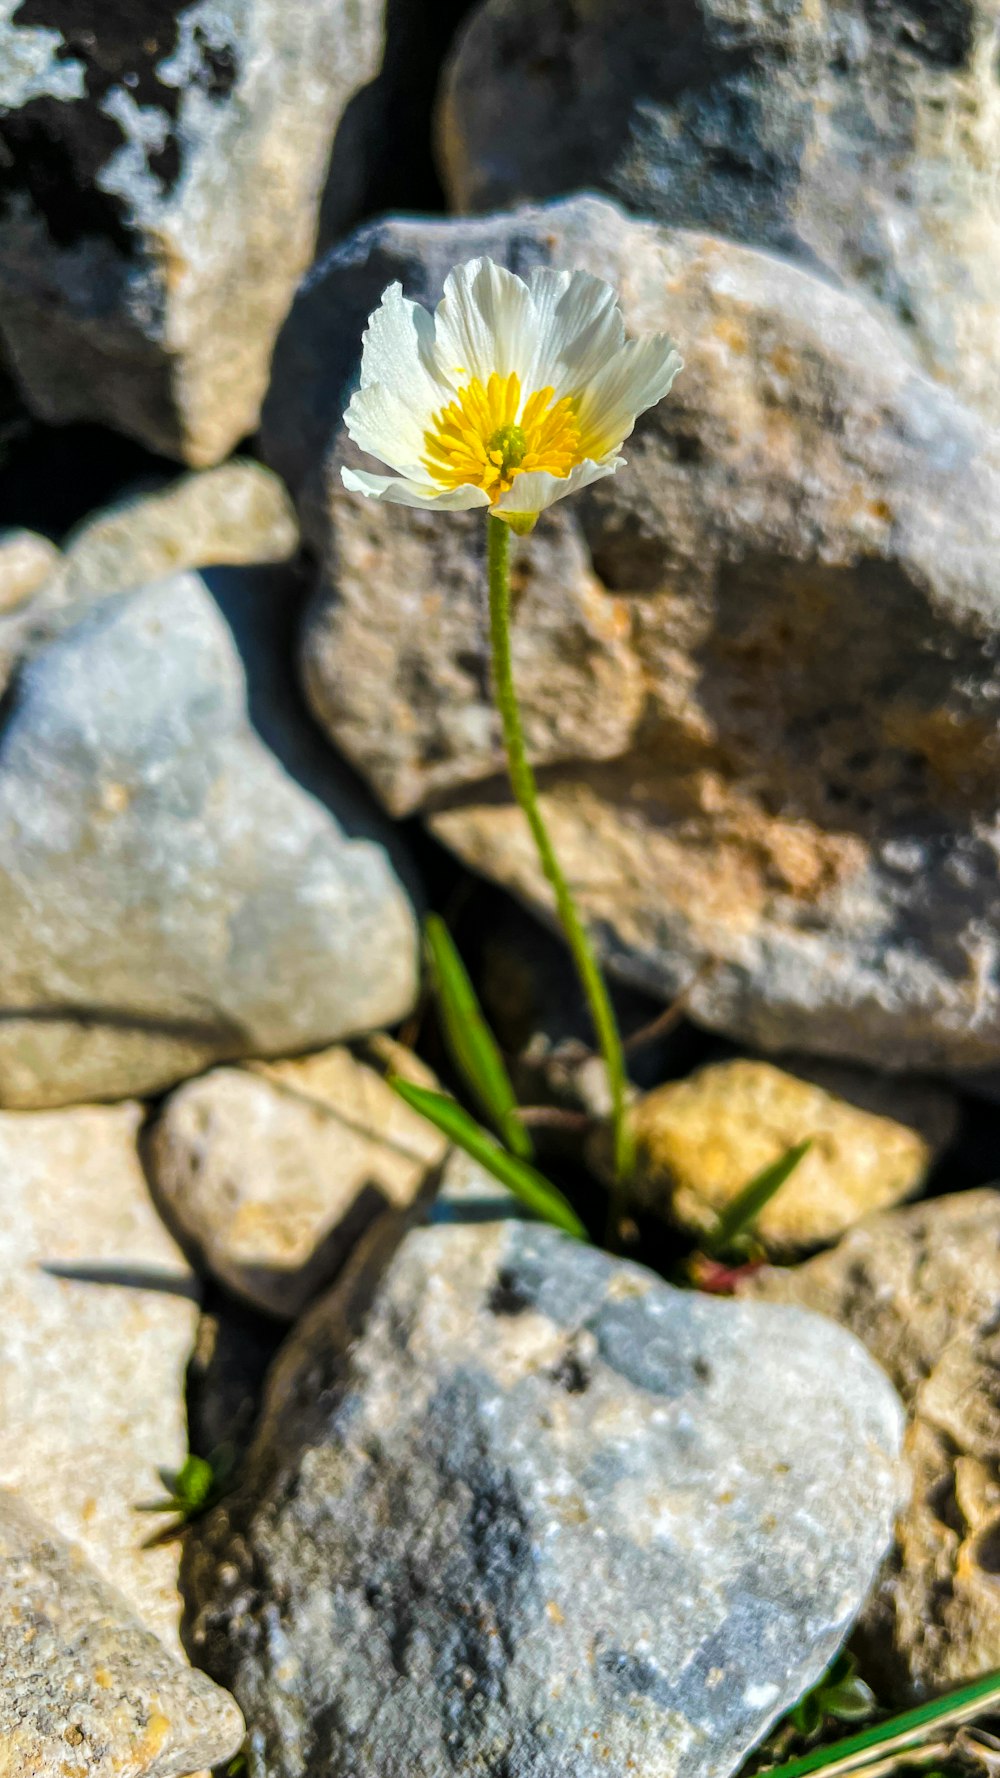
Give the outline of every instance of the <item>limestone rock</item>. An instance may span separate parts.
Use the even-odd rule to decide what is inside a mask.
[[[273,340],[314,244],[322,185],[334,136],[350,97],[376,73],[383,43],[381,0],[142,0],[112,8],[87,0],[0,0],[1,215],[0,330],[28,403],[47,422],[98,419],[196,467],[217,461],[256,426]]]
[[[643,1096],[631,1114],[639,1156],[634,1188],[635,1200],[697,1233],[705,1231],[748,1181],[796,1144],[809,1139],[813,1147],[757,1219],[753,1229],[767,1251],[779,1255],[830,1243],[869,1212],[888,1207],[917,1192],[936,1153],[956,1130],[957,1114],[953,1099],[931,1087],[906,1089],[883,1084],[881,1113],[863,1108],[822,1086],[764,1062],[740,1059],[713,1064]]]
[[[177,1089],[166,1103],[151,1137],[149,1157],[158,1196],[170,1219],[221,1281],[265,1311],[292,1320],[339,1269],[362,1232],[385,1211],[407,1213],[431,1186],[448,1147],[434,1127],[403,1103],[373,1063],[339,1046],[297,1061],[218,1069]],[[429,1071],[399,1045],[389,1045],[387,1059],[396,1071],[433,1085]]]
[[[168,1521],[135,1513],[136,1504],[162,1494],[157,1468],[178,1468],[187,1450],[183,1382],[198,1318],[199,1285],[152,1205],[135,1146],[142,1108],[128,1104],[29,1114],[0,1112],[0,1487],[15,1489],[57,1532],[79,1544],[102,1576],[123,1593],[146,1625],[169,1642],[177,1632],[176,1551],[170,1547],[142,1550],[143,1541]]]
[[[88,1566],[80,1552],[53,1535],[11,1495],[0,1493],[0,1665],[5,1679],[0,1694],[0,1778],[86,1778],[115,1773],[131,1778],[185,1778],[197,1765],[230,1759],[240,1748],[245,1728],[236,1703],[201,1673],[182,1666],[133,1615],[126,1601]]]
[[[283,563],[294,555],[298,545],[298,528],[294,510],[281,481],[261,465],[249,460],[236,459],[213,470],[187,475],[157,490],[139,492],[88,518],[66,541],[63,597],[72,602],[93,591],[106,594],[130,590],[187,568]]]
[[[822,1319],[699,1297],[540,1226],[509,1222],[411,1232],[395,1255],[359,1335],[349,1306],[364,1301],[355,1276],[310,1311],[278,1359],[243,1487],[197,1527],[184,1558],[193,1650],[239,1699],[252,1726],[248,1746],[251,1778],[502,1772],[594,1778],[615,1766],[660,1778],[699,1773],[721,1778],[825,1666],[858,1608],[892,1527],[901,1419],[896,1395],[859,1346]]]
[[[27,1107],[156,1090],[222,1059],[295,1052],[382,1025],[406,1013],[417,990],[416,933],[411,905],[376,838],[358,838],[368,819],[325,748],[320,761],[298,718],[288,719],[279,667],[265,648],[275,588],[265,589],[260,625],[254,629],[254,587],[245,570],[231,570],[235,623],[249,627],[242,658],[205,581],[187,573],[102,603],[22,666],[0,738],[0,1100]],[[251,688],[254,734],[247,708],[247,674]]]
[[[268,416],[267,453],[296,491],[323,568],[303,643],[305,681],[317,716],[397,815],[423,807],[435,832],[474,867],[548,909],[531,841],[502,779],[499,734],[490,694],[478,515],[422,515],[364,501],[341,488],[337,466],[347,447],[330,425],[356,363],[363,316],[397,275],[413,298],[433,302],[448,266],[482,251],[521,269],[543,261],[587,268],[617,285],[631,331],[670,330],[687,362],[669,398],[642,420],[625,448],[628,466],[546,517],[521,548],[516,673],[552,839],[611,967],[636,985],[669,999],[709,964],[691,999],[693,1017],[758,1048],[819,1052],[896,1068],[988,1067],[1000,1053],[997,763],[1000,758],[1000,435],[918,371],[904,337],[854,297],[768,254],[634,220],[591,198],[476,221],[389,220],[362,231],[318,267],[287,325]]]
[[[1000,1191],[982,1188],[872,1217],[852,1230],[835,1249],[793,1269],[763,1269],[742,1287],[747,1298],[800,1305],[830,1315],[859,1337],[897,1386],[910,1414],[905,1450],[914,1480],[912,1502],[899,1521],[897,1547],[863,1616],[860,1637],[867,1667],[885,1695],[911,1702],[1000,1666],[1000,1488],[995,1477],[1000,1424],[996,1379],[1000,1358],[997,1307],[1000,1296]]]
[[[992,172],[1000,155],[1000,112],[996,104],[997,12],[991,0],[881,0],[819,0],[811,6],[754,0],[695,0],[681,12],[649,0],[597,0],[539,11],[530,0],[483,0],[462,31],[444,82],[439,134],[444,174],[455,208],[480,210],[583,188],[606,190],[639,214],[793,254],[863,288],[905,325],[931,375],[957,387],[988,415],[996,415],[1000,390],[995,343],[1000,319],[1000,220]]]
[[[35,594],[50,576],[60,560],[60,553],[48,539],[27,530],[12,529],[0,531],[0,613],[6,613],[21,605]]]

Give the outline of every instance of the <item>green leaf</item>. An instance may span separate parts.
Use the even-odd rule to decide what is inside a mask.
[[[718,1216],[716,1224],[704,1241],[703,1246],[709,1254],[717,1254],[730,1247],[749,1230],[767,1204],[787,1180],[812,1146],[811,1138],[787,1150],[778,1160],[764,1168],[738,1193]]]
[[[873,1725],[869,1728],[768,1770],[763,1778],[810,1778],[810,1774],[823,1773],[832,1778],[837,1774],[860,1772],[875,1764],[884,1769],[884,1762],[902,1764],[942,1729],[955,1726],[993,1712],[1000,1703],[1000,1673],[999,1669],[941,1697]]]
[[[511,1152],[525,1160],[532,1158],[532,1142],[518,1114],[517,1101],[500,1049],[485,1019],[471,981],[444,921],[438,915],[430,915],[425,922],[425,935],[439,1007],[443,1032],[451,1057],[481,1109]]]
[[[858,1721],[873,1715],[876,1707],[873,1693],[857,1673],[855,1659],[848,1651],[842,1651],[816,1684],[799,1701],[788,1714],[787,1720],[801,1736],[812,1737],[829,1721]]]
[[[587,1240],[585,1228],[562,1193],[531,1165],[500,1147],[453,1099],[414,1084],[391,1074],[388,1082],[404,1101],[425,1117],[504,1185],[539,1217],[580,1239]]]

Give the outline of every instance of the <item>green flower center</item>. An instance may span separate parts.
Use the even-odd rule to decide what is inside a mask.
[[[487,452],[505,474],[520,467],[527,452],[527,441],[524,430],[517,424],[508,424],[500,427],[492,434],[487,443]]]

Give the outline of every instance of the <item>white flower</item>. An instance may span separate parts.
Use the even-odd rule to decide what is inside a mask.
[[[484,257],[452,270],[435,314],[404,298],[399,283],[389,286],[364,335],[360,385],[346,410],[346,426],[355,443],[396,472],[388,477],[343,468],[343,483],[353,491],[405,505],[441,510],[487,507],[519,529],[527,529],[541,510],[568,494],[613,472],[624,462],[618,451],[640,413],[665,396],[682,362],[664,335],[626,342],[622,317],[612,287],[588,273],[536,268],[527,282]]]

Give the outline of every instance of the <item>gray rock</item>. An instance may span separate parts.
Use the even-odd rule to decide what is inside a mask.
[[[0,1776],[8,1778],[88,1778],[121,1773],[129,1778],[184,1778],[196,1767],[232,1758],[240,1746],[245,1729],[236,1703],[201,1673],[182,1666],[132,1614],[126,1602],[82,1560],[79,1552],[53,1535],[12,1496],[0,1493],[0,1663],[5,1681],[0,1691]]]
[[[204,579],[188,573],[103,603],[22,667],[0,740],[0,1102],[24,1107],[155,1090],[223,1058],[292,1053],[390,1022],[408,1011],[417,989],[414,913],[381,845],[356,834],[381,831],[326,750],[305,731],[269,645],[287,590],[238,569],[212,576],[215,591],[241,633],[242,658]]]
[[[0,225],[0,329],[24,394],[35,413],[51,422],[90,418],[114,425],[159,451],[199,466],[218,461],[256,425],[274,338],[315,242],[321,190],[334,136],[350,97],[377,71],[384,36],[382,0],[136,0],[126,8],[67,0],[0,0],[0,84],[3,210]]]
[[[820,1318],[762,1311],[672,1290],[650,1274],[540,1227],[510,1221],[481,1228],[438,1228],[411,1234],[397,1252],[359,1338],[352,1339],[358,1276],[311,1311],[277,1361],[243,1490],[200,1525],[184,1561],[193,1650],[240,1699],[251,1727],[248,1745],[253,1778],[509,1773],[511,1778],[591,1778],[615,1769],[721,1778],[818,1674],[847,1631],[889,1537],[899,1485],[900,1410],[893,1390],[857,1344]]]
[[[832,1317],[859,1337],[896,1385],[909,1412],[905,1451],[914,1482],[911,1502],[900,1518],[896,1545],[860,1623],[860,1647],[881,1696],[911,1703],[1000,1666],[1000,1489],[995,1475],[1000,1426],[996,1381],[1000,1357],[997,1306],[1000,1296],[1000,1191],[983,1188],[870,1218],[849,1233],[834,1250],[796,1268],[760,1270],[741,1288],[748,1298],[809,1307]]]
[[[863,288],[906,326],[928,370],[995,416],[1000,390],[995,342],[1000,321],[1000,221],[994,178],[1000,151],[1000,114],[995,102],[998,19],[993,0],[819,0],[813,5],[765,0],[696,0],[681,12],[652,0],[597,0],[539,11],[531,0],[483,0],[461,33],[444,83],[439,133],[444,174],[455,208],[478,210],[582,188],[606,190],[639,214],[793,254]]]
[[[292,1320],[337,1273],[360,1236],[379,1216],[407,1214],[433,1186],[447,1152],[447,1140],[424,1118],[409,1108],[383,1079],[386,1066],[426,1086],[437,1085],[432,1074],[404,1047],[382,1038],[356,1056],[342,1045],[296,1061],[218,1069],[177,1089],[166,1102],[149,1139],[148,1159],[158,1198],[170,1221],[222,1282],[265,1312]]]
[[[186,1454],[185,1373],[197,1328],[200,1285],[154,1209],[136,1150],[142,1107],[128,1104],[29,1114],[0,1112],[0,1485],[14,1490],[59,1533],[80,1545],[97,1570],[129,1600],[132,1609],[165,1643],[176,1642],[180,1613],[175,1546],[143,1549],[144,1540],[167,1527],[170,1518],[136,1514],[136,1504],[163,1496],[157,1469],[178,1469]]]
[[[519,548],[515,670],[532,752],[545,769],[542,801],[557,850],[611,968],[638,987],[670,999],[702,969],[690,1003],[696,1019],[763,1050],[798,1049],[900,1068],[987,1067],[1000,1053],[997,762],[1000,757],[1000,435],[920,373],[901,335],[853,297],[778,259],[718,240],[632,221],[601,200],[585,199],[474,221],[390,220],[360,232],[318,267],[287,325],[268,416],[267,451],[295,489],[323,569],[303,637],[304,678],[315,714],[396,815],[424,808],[435,832],[473,866],[547,911],[551,906],[524,823],[504,786],[499,729],[490,693],[480,517],[415,513],[363,501],[341,488],[337,466],[352,449],[331,425],[356,359],[363,316],[394,276],[420,301],[435,301],[448,266],[483,251],[522,270],[545,260],[598,272],[620,288],[629,329],[674,333],[687,361],[674,389],[626,443],[627,468],[552,512]]]

